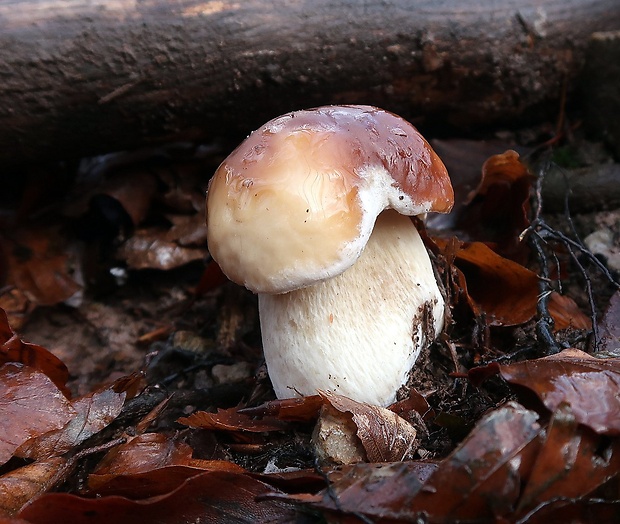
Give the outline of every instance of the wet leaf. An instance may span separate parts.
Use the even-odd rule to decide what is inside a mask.
[[[359,464],[325,490],[316,495],[309,494],[278,497],[303,503],[330,512],[329,522],[355,522],[346,517],[377,522],[416,522],[422,513],[431,522],[488,522],[492,518],[511,514],[518,499],[522,482],[527,478],[540,445],[540,430],[535,413],[510,402],[482,418],[471,433],[452,454],[437,465],[423,462],[408,462],[384,465]]]
[[[14,470],[0,477],[0,514],[13,516],[27,504],[43,493],[65,480],[74,467],[74,461],[63,457],[54,457],[43,461],[38,461]]]
[[[260,419],[256,419],[249,415],[239,412],[239,408],[231,408],[229,409],[218,409],[217,413],[210,413],[202,411],[196,412],[187,417],[183,417],[178,420],[179,423],[195,428],[207,429],[225,431],[238,431],[258,433],[288,429],[290,427],[286,423],[273,417],[267,417]]]
[[[620,467],[620,443],[616,440],[608,444],[608,451],[602,452],[601,438],[590,431],[580,428],[568,404],[562,404],[554,413],[546,433],[546,437],[532,469],[517,509],[520,514],[524,514],[534,509],[542,503],[556,499],[578,499],[587,495],[616,475]]]
[[[42,434],[62,427],[75,416],[75,410],[66,398],[47,376],[42,373],[20,364],[5,364],[0,369],[0,414],[2,421],[0,425],[0,462],[3,463],[10,459],[18,448],[29,439],[37,437]]]
[[[468,196],[472,194],[480,184],[482,175],[481,166],[491,157],[505,152],[510,149],[515,149],[516,145],[500,139],[482,140],[454,139],[431,139],[431,144],[446,166],[450,175],[455,194],[455,205],[450,214],[431,214],[428,221],[431,229],[455,230],[459,228],[465,214],[469,211],[465,203]],[[463,240],[470,240],[470,238],[463,238]]]
[[[17,450],[16,455],[25,458],[39,459],[62,455],[72,450],[86,440],[106,427],[120,414],[127,394],[123,391],[117,392],[110,386],[84,396],[73,401],[71,405],[75,413],[69,422],[63,427],[36,437],[28,441]]]
[[[245,408],[238,411],[242,414],[259,417],[274,416],[283,421],[298,422],[313,422],[318,416],[319,412],[325,401],[320,395],[313,395],[312,396],[300,397],[270,401],[257,407]]]
[[[192,458],[193,450],[187,445],[167,435],[158,433],[148,433],[137,436],[126,443],[115,448],[108,453],[89,477],[89,489],[98,496],[107,495],[119,495],[134,499],[147,498],[170,492],[177,488],[187,479],[206,471],[244,472],[243,468],[226,460],[201,460]]]
[[[373,522],[382,522],[381,517],[389,522],[404,522],[415,521],[414,515],[408,509],[413,499],[426,481],[436,471],[438,464],[430,462],[408,462],[376,464],[361,463],[350,466],[343,466],[344,474],[335,480],[330,474],[330,486],[317,494],[303,494],[282,496],[282,500],[293,500],[317,508],[330,511],[329,522],[342,522],[341,518],[347,515],[354,515],[369,519]],[[355,518],[358,522],[364,520]]]
[[[276,491],[273,487],[243,474],[218,471],[207,471],[191,477],[170,493],[136,501],[117,496],[112,496],[90,499],[64,493],[56,493],[44,495],[22,510],[18,516],[34,524],[48,524],[52,522],[70,522],[74,524],[135,524],[139,522],[156,522],[161,524],[194,523],[203,522],[207,523],[230,522],[253,524],[261,522],[284,523],[294,522],[296,513],[291,506],[278,501],[271,500],[257,501],[261,496]]]
[[[0,309],[0,365],[9,362],[14,362],[21,363],[46,374],[59,389],[68,396],[68,391],[66,387],[66,383],[69,377],[69,373],[67,368],[63,362],[46,349],[38,345],[22,341],[20,337],[15,333],[9,324],[7,317],[4,311]]]
[[[539,524],[562,523],[609,523],[616,522],[620,511],[620,500],[611,501],[583,499],[571,500],[562,499],[543,502],[533,511],[518,521],[518,524]]]
[[[530,360],[500,367],[500,373],[505,380],[512,384],[527,388],[535,393],[549,410],[553,412],[563,403],[570,405],[573,415],[578,422],[592,428],[595,432],[608,435],[620,435],[620,382],[620,358],[597,358],[575,349],[567,349],[555,355],[534,360]]]
[[[412,388],[407,397],[404,399],[389,406],[389,409],[409,421],[409,416],[408,414],[414,411],[420,415],[425,421],[431,420],[435,417],[435,413],[433,409],[429,404],[425,397],[416,390]]]
[[[513,403],[509,403],[483,417],[467,437],[440,465],[416,495],[408,507],[413,512],[423,511],[439,520],[487,518],[510,513],[517,501],[523,479],[527,477],[532,464],[532,460],[539,448],[540,427],[536,421],[538,417],[535,413]]]

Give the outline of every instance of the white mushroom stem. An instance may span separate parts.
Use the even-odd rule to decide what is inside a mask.
[[[444,303],[436,282],[428,254],[417,230],[409,218],[390,210],[380,214],[368,243],[359,259],[347,270],[335,277],[305,288],[279,295],[259,294],[259,308],[264,351],[268,369],[276,394],[280,398],[315,394],[318,389],[332,391],[369,404],[385,406],[393,402],[399,389],[404,385],[423,347],[440,332],[443,326]]]

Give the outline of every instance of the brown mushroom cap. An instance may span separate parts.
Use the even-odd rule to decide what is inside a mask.
[[[445,167],[428,143],[411,124],[391,113],[369,106],[327,106],[314,109],[292,112],[272,120],[253,133],[220,165],[210,183],[207,200],[208,243],[211,254],[230,279],[260,293],[283,293],[335,276],[351,266],[362,252],[378,214],[386,208],[392,208],[406,215],[449,211],[453,203],[453,190]]]

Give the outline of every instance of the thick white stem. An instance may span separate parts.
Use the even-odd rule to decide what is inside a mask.
[[[421,350],[443,327],[443,300],[435,280],[429,256],[417,230],[409,218],[392,211],[385,211],[379,216],[366,248],[354,265],[338,276],[315,285],[280,295],[259,294],[259,307],[264,351],[268,369],[276,394],[280,398],[315,394],[318,389],[332,391],[363,402],[385,406],[393,402],[400,387],[404,385]]]

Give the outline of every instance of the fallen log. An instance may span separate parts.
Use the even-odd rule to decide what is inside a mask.
[[[585,46],[591,32],[620,27],[620,4],[615,0],[501,0],[482,2],[475,0],[386,0],[378,3],[355,0],[316,0],[304,2],[160,0],[70,1],[13,0],[0,3],[0,160],[5,166],[88,155],[176,140],[208,140],[227,135],[240,136],[277,114],[297,108],[332,103],[373,103],[400,113],[422,127],[451,126],[462,130],[526,117],[545,108],[557,111],[556,102],[564,84],[570,86],[582,67]]]

